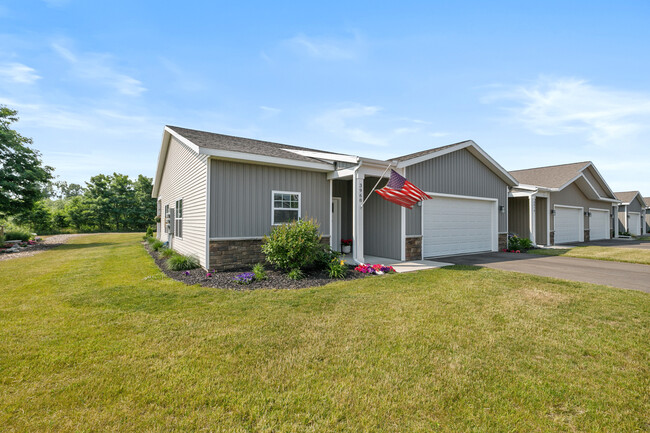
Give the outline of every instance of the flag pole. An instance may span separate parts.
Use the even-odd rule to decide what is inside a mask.
[[[385,170],[379,178],[377,182],[368,195],[364,200],[361,205],[360,207],[362,207],[369,198],[371,195],[375,190],[383,178],[383,177],[391,166],[392,166],[392,161],[386,168]]]

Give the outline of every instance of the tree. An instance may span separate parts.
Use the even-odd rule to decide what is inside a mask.
[[[43,191],[46,184],[52,177],[53,167],[44,166],[41,160],[39,152],[29,147],[32,143],[32,139],[21,136],[17,131],[11,129],[11,124],[18,121],[17,113],[18,112],[0,104],[0,217],[19,214],[29,212],[37,201],[43,198]]]

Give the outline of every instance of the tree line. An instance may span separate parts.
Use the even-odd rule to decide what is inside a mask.
[[[143,231],[154,223],[156,212],[156,201],[151,196],[153,179],[139,174],[136,180],[117,172],[110,175],[98,174],[82,185],[54,180],[52,173],[54,169],[44,165],[39,152],[30,147],[32,140],[22,136],[11,127],[18,120],[17,112],[5,106],[0,106],[0,224],[11,224],[23,227],[40,234],[45,234],[66,231],[84,232],[91,231]]]

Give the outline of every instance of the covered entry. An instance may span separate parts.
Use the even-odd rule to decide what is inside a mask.
[[[455,196],[429,193],[434,199],[422,202],[422,232],[423,236],[422,245],[423,257],[431,257],[488,251],[496,251],[498,238],[497,216],[497,200],[463,196]]]

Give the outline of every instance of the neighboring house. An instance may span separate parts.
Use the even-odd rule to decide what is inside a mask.
[[[260,248],[263,236],[269,234],[273,226],[301,218],[313,218],[318,222],[323,239],[335,250],[340,250],[340,238],[353,238],[353,259],[363,263],[366,256],[405,260],[482,251],[495,251],[506,243],[508,190],[517,184],[513,177],[471,140],[413,154],[386,161],[230,136],[170,126],[165,126],[152,195],[158,200],[159,224],[158,237],[180,253],[196,256],[203,267],[218,270],[234,269],[263,261]],[[390,167],[435,198],[420,203],[411,210],[396,205],[371,192],[374,186],[383,187],[390,173]]]
[[[529,239],[538,245],[550,245],[601,239],[609,239],[612,235],[613,214],[612,205],[620,203],[592,162],[587,161],[575,163],[510,171],[520,184],[511,190],[509,201],[509,226],[510,232]]]
[[[647,206],[645,210],[645,234],[650,234],[650,197],[643,197],[643,199]]]
[[[615,193],[621,203],[618,207],[618,212],[619,232],[628,232],[633,235],[638,236],[644,233],[645,219],[646,218],[645,213],[647,205],[639,191],[628,191],[626,192],[617,192]]]

